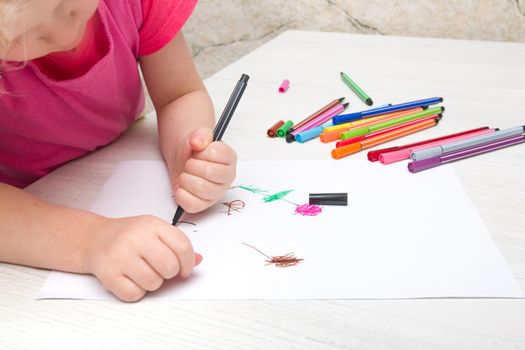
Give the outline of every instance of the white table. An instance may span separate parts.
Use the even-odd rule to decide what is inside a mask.
[[[146,299],[134,304],[103,301],[33,300],[47,274],[45,270],[0,264],[0,349],[264,349],[525,349],[525,300],[493,299],[469,299],[258,301],[156,301]],[[250,75],[249,85],[223,140],[235,147],[240,159],[328,159],[330,147],[315,140],[305,144],[289,144],[265,136],[266,129],[279,119],[291,119],[298,121],[334,98],[345,96],[351,102],[350,112],[367,108],[339,79],[339,71],[345,71],[369,93],[377,105],[402,102],[435,96],[444,96],[445,115],[439,127],[397,141],[398,144],[486,125],[503,128],[525,124],[525,44],[356,35],[350,34],[288,31],[205,81],[219,114],[242,72]],[[456,163],[452,165],[521,286],[525,289],[525,147],[521,145]],[[30,192],[54,203],[87,209],[118,161],[134,159],[160,159],[156,138],[155,119],[150,116],[139,121],[117,141],[107,147],[66,165],[29,187]],[[291,81],[290,89],[284,94],[277,93],[278,86],[285,77]],[[366,157],[364,152],[352,157]]]

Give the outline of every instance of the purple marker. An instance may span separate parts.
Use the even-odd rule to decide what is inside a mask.
[[[444,164],[478,155],[525,142],[525,135],[517,135],[512,137],[462,149],[440,156],[412,162],[408,164],[408,169],[411,173],[415,173],[424,170]]]

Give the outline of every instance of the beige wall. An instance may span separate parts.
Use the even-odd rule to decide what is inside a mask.
[[[192,50],[198,68],[204,79],[287,29],[296,29],[345,32],[386,35],[450,38],[525,42],[525,0],[450,0],[389,1],[384,0],[216,0],[200,0],[194,13],[184,28],[184,32]]]

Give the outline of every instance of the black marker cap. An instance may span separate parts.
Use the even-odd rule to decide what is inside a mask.
[[[243,73],[240,79],[241,82],[246,83],[247,83],[250,77],[248,75],[244,74]]]
[[[347,193],[309,193],[309,204],[322,205],[337,205],[344,206],[348,205],[348,197]]]
[[[285,139],[287,143],[291,143],[295,141],[295,136],[293,134],[289,134],[285,136]]]

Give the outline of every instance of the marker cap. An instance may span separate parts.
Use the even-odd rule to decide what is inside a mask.
[[[348,206],[348,193],[309,193],[309,204],[318,205],[333,205]]]
[[[293,125],[293,121],[289,120],[282,125],[278,128],[276,133],[277,135],[277,137],[285,137],[286,135],[286,131]]]
[[[278,91],[281,93],[283,93],[287,91],[290,83],[288,79],[284,79],[279,87]]]
[[[340,159],[347,156],[358,152],[362,150],[362,147],[360,143],[354,143],[352,144],[333,149],[331,152],[332,157],[335,159]]]
[[[384,153],[394,151],[400,150],[399,149],[398,145],[393,147],[376,150],[370,151],[367,154],[368,160],[372,162],[380,160],[379,159],[381,154]]]
[[[383,153],[379,155],[379,161],[383,164],[388,164],[411,158],[410,157],[411,151],[409,148],[404,149],[388,152]]]
[[[291,143],[295,141],[295,135],[291,134],[287,134],[285,137],[285,139],[287,143]]]
[[[340,135],[340,139],[343,140],[344,140],[360,136],[370,133],[370,129],[367,127],[362,127],[360,128],[346,131],[341,133]]]
[[[441,163],[440,157],[431,157],[433,158],[429,158],[417,161],[411,162],[408,165],[408,169],[411,173],[415,173],[424,170],[434,167],[439,166]]]
[[[443,154],[442,149],[442,147],[438,146],[436,147],[435,147],[424,149],[419,150],[411,153],[411,159],[415,161],[441,156]]]
[[[277,122],[267,130],[267,135],[270,137],[276,137],[277,135],[277,131],[284,123],[285,122],[281,120]]]
[[[307,141],[317,137],[322,133],[323,127],[324,126],[318,126],[320,127],[315,127],[302,132],[296,134],[295,136],[295,140],[300,143],[303,143]]]

